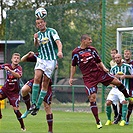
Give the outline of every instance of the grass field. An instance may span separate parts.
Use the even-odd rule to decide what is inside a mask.
[[[54,133],[133,133],[133,114],[132,114],[130,122],[130,125],[122,127],[121,127],[118,125],[105,126],[106,118],[106,114],[104,113],[100,113],[99,115],[103,125],[103,128],[101,129],[97,129],[96,126],[94,118],[91,113],[83,112],[73,112],[57,111],[53,111],[54,117]],[[6,109],[3,109],[2,111],[3,117],[4,118],[0,119],[0,133],[22,133],[21,129],[20,131],[20,126],[17,120],[16,119],[15,114],[14,114],[12,109],[10,108]],[[40,110],[37,116],[32,116],[30,115],[25,119],[24,120],[26,127],[27,131],[24,133],[47,133],[47,125],[45,117],[45,111],[41,110]],[[21,109],[21,112],[24,112],[24,109]]]

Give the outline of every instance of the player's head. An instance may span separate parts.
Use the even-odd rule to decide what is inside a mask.
[[[121,54],[117,54],[119,53],[115,54],[115,62],[118,64],[116,65],[120,65],[122,62],[122,58]]]
[[[127,62],[128,61],[131,59],[131,55],[132,55],[130,50],[124,50],[124,58]]]
[[[18,65],[20,61],[20,54],[18,53],[14,53],[12,56],[11,60],[13,65]]]
[[[87,34],[83,34],[81,37],[80,42],[81,40],[81,45],[87,46],[91,45],[92,41],[91,37]]]
[[[44,18],[37,18],[36,21],[36,26],[39,30],[43,32],[44,31],[46,30],[46,22]]]
[[[115,56],[118,52],[118,50],[116,49],[112,49],[110,53],[111,55],[111,57],[114,61],[115,57]]]

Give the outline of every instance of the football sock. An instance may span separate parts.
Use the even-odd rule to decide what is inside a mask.
[[[45,96],[46,96],[47,92],[48,91],[41,90],[37,103],[36,107],[37,105],[37,108],[40,108]]]
[[[30,95],[28,93],[27,95],[23,97],[24,102],[26,105],[27,110],[29,110],[30,106],[31,106],[30,101]]]
[[[24,125],[23,118],[22,120],[21,115],[22,115],[19,110],[14,110],[14,114],[15,113],[18,120],[21,126],[21,128],[22,128],[26,127]]]
[[[113,111],[114,109],[115,119],[117,117],[118,113],[117,105],[116,105],[112,103]]]
[[[52,132],[53,124],[53,114],[50,114],[46,115],[46,116],[48,127],[48,131],[51,132]]]
[[[111,120],[111,112],[112,114],[111,106],[106,106],[106,112],[108,120]]]
[[[32,89],[32,104],[36,104],[37,99],[40,87],[40,85],[38,84],[33,84]]]
[[[97,124],[98,122],[99,124],[100,119],[99,121],[98,113],[98,109],[96,103],[97,102],[90,102],[90,107],[93,114],[95,118]]]
[[[2,118],[1,106],[0,104],[0,118]]]
[[[128,108],[128,112],[127,116],[126,121],[129,122],[129,119],[132,112],[133,106],[133,104],[130,104],[129,102]]]
[[[122,109],[122,120],[125,120],[126,121],[127,107],[127,104],[123,104]]]
[[[128,93],[127,92],[127,91],[124,85],[122,84],[119,86],[117,86],[120,91],[124,94],[125,98],[129,98],[130,97]]]

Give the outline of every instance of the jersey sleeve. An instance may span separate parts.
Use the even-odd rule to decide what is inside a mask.
[[[74,66],[78,65],[79,57],[79,55],[77,53],[73,52],[72,53],[72,66]]]
[[[36,62],[37,60],[38,53],[34,54],[36,55],[29,56],[27,59],[27,62]]]
[[[96,62],[96,63],[100,63],[101,61],[100,57],[96,49],[94,47],[92,53]]]
[[[54,41],[59,40],[60,40],[60,38],[56,30],[54,28],[52,31],[51,29],[51,34],[54,40]]]

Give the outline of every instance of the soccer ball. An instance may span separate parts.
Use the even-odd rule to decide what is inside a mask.
[[[45,9],[41,7],[41,8],[36,9],[35,14],[36,18],[43,18],[47,16],[47,12],[46,9]]]

